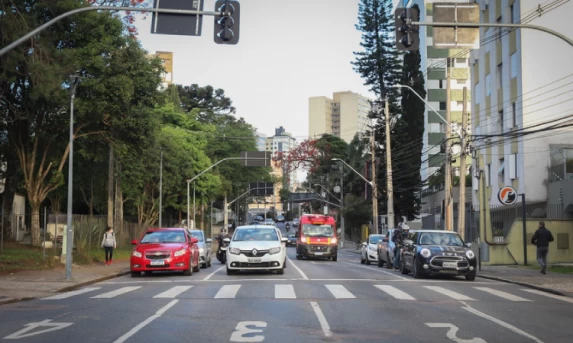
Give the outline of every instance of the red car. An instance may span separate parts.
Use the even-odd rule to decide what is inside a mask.
[[[197,238],[192,238],[185,228],[163,228],[161,229],[148,229],[139,242],[133,239],[132,244],[136,246],[131,255],[130,268],[132,277],[140,276],[142,271],[148,274],[154,271],[183,271],[183,274],[189,276],[196,272],[200,272],[199,251],[197,244]]]

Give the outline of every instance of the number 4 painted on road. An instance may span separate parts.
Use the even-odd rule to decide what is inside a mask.
[[[8,336],[4,337],[4,339],[18,339],[33,336],[40,334],[58,330],[71,326],[74,323],[61,323],[51,322],[51,318],[43,321],[35,323],[30,323],[25,325],[27,327]],[[41,327],[48,327],[44,329],[30,333],[28,332]]]
[[[248,326],[253,326],[257,328],[266,328],[268,323],[261,321],[243,321],[238,323],[230,339],[231,342],[262,342],[266,338],[262,335],[256,335],[245,337],[246,334],[258,333],[262,333],[264,331],[260,329],[252,329]]]
[[[433,328],[449,328],[449,329],[446,335],[447,337],[457,343],[487,343],[486,341],[481,338],[463,339],[457,337],[456,335],[459,329],[459,328],[454,325],[450,323],[426,323],[427,326]]]

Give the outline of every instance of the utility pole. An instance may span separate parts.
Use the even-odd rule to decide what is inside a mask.
[[[194,180],[193,187],[193,227],[192,227],[195,231],[196,227],[196,184]]]
[[[394,216],[393,193],[392,165],[391,154],[391,132],[390,123],[389,104],[389,100],[386,96],[385,104],[386,138],[386,145],[387,187],[387,207],[388,229],[394,228]],[[374,191],[377,195],[377,188],[375,183]],[[377,210],[376,212],[376,219],[377,217]]]
[[[375,128],[372,124],[371,135],[371,158],[372,190],[372,226],[369,234],[376,234],[378,229],[378,205],[377,192],[376,171],[375,136]],[[388,126],[388,123],[385,124]],[[388,129],[386,132],[388,133]],[[388,142],[388,136],[387,139]]]
[[[466,196],[465,192],[466,184],[466,165],[467,136],[466,132],[467,124],[467,87],[463,87],[463,99],[462,122],[462,135],[461,139],[460,168],[459,196],[458,213],[458,232],[463,240],[465,240],[465,214]]]
[[[65,254],[66,258],[66,280],[72,280],[73,246],[73,225],[72,221],[73,201],[73,168],[74,146],[74,103],[76,87],[79,82],[79,77],[72,75],[70,78],[70,115],[69,138],[68,184],[67,215],[66,238],[66,250]]]
[[[451,127],[446,124],[445,145],[445,216],[445,229],[449,231],[453,231],[453,211],[452,194],[451,155]],[[451,114],[450,107],[451,109],[450,90],[450,59],[447,57],[446,72],[446,121],[451,124]]]
[[[224,200],[223,208],[224,214],[224,227],[223,229],[227,231],[228,229],[228,207],[227,200],[227,196],[225,193]]]
[[[159,198],[159,228],[162,228],[162,172],[163,166],[162,168],[163,152],[163,148],[161,148],[160,157],[160,173]]]

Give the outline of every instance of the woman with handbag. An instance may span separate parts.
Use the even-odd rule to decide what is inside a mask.
[[[112,263],[113,253],[113,249],[116,248],[116,240],[114,234],[113,236],[113,231],[112,227],[108,226],[105,233],[103,237],[101,246],[105,249],[105,253],[106,265],[111,265]]]

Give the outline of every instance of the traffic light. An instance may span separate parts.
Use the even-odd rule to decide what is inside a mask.
[[[414,51],[419,49],[419,31],[418,27],[411,24],[412,21],[418,21],[419,15],[419,11],[415,8],[397,8],[395,12],[396,41],[397,50],[403,50]]]
[[[214,41],[218,44],[237,44],[239,40],[240,5],[238,1],[224,0],[218,0],[215,4],[215,11],[220,13],[215,16]]]

